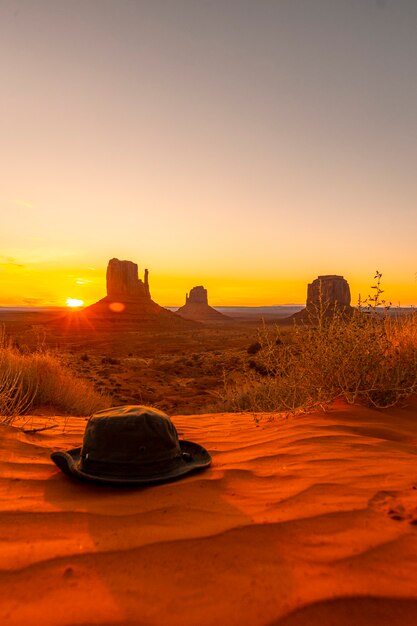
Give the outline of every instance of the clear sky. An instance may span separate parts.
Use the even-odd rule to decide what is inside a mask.
[[[375,270],[382,271],[387,298],[406,306],[417,302],[417,0],[0,0],[0,305],[62,305],[69,296],[90,303],[105,295],[105,269],[109,258],[129,259],[150,270],[151,296],[162,305],[181,305],[192,286],[202,284],[208,289],[210,304],[279,304],[305,301],[307,283],[320,274],[342,274],[349,282],[354,300],[368,293]]]

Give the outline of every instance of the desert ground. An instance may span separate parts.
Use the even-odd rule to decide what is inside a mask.
[[[181,437],[205,446],[213,458],[212,467],[172,483],[145,488],[113,488],[81,483],[64,475],[50,460],[51,452],[81,446],[87,417],[57,415],[50,406],[16,419],[13,426],[0,425],[0,494],[1,578],[0,623],[9,625],[82,626],[93,624],[134,626],[234,626],[415,626],[417,617],[417,396],[403,400],[400,407],[382,410],[335,401],[327,411],[289,416],[271,413],[229,413],[204,411],[221,397],[224,372],[238,376],[249,365],[261,320],[245,318],[214,325],[189,323],[170,329],[156,325],[138,328],[126,323],[84,324],[68,314],[51,320],[45,312],[10,313],[2,318],[7,336],[21,352],[43,349],[54,351],[71,370],[109,396],[111,404],[150,404],[169,413]],[[280,323],[284,332],[292,332],[291,321],[271,318],[267,323]]]
[[[22,351],[45,348],[56,354],[77,376],[90,382],[96,390],[109,396],[112,404],[146,404],[171,413],[200,413],[211,409],[219,400],[223,392],[224,374],[238,376],[247,366],[251,358],[247,349],[257,341],[257,330],[263,322],[259,315],[253,314],[232,318],[224,324],[205,324],[193,322],[184,322],[184,326],[173,329],[155,325],[101,323],[93,325],[79,324],[72,312],[68,313],[43,311],[5,312],[0,311],[0,322],[5,328],[6,333]],[[291,321],[285,317],[268,315],[265,323],[272,325],[278,323],[291,329]]]
[[[33,433],[2,425],[0,474],[1,586],[0,623],[14,626],[31,624],[80,626],[85,624],[167,626],[173,625],[316,626],[415,626],[417,606],[417,397],[403,408],[381,411],[337,403],[330,411],[286,419],[272,415],[230,414],[177,415],[172,418],[181,437],[203,444],[213,456],[212,467],[176,482],[143,489],[119,489],[83,484],[62,474],[49,458],[50,452],[80,446],[86,421],[82,418],[34,417],[22,427],[27,430],[53,424],[55,428]]]

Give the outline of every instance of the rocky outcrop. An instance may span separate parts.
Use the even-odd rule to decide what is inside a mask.
[[[106,274],[107,292],[107,297],[115,301],[124,301],[147,300],[151,300],[148,280],[148,270],[145,269],[143,281],[138,278],[138,265],[131,261],[114,258],[109,261]]]
[[[298,313],[294,314],[293,318],[300,319],[317,316],[320,312],[327,316],[332,314],[337,310],[346,314],[351,314],[353,310],[350,304],[351,298],[349,284],[343,276],[335,275],[322,275],[315,279],[312,283],[308,284],[306,308]]]
[[[210,306],[209,307],[208,301],[207,290],[202,286],[196,286],[190,290],[190,294],[186,294],[186,304],[176,311],[177,314],[184,318],[202,322],[221,322],[231,320],[229,318]]]
[[[191,289],[189,294],[186,294],[186,304],[203,304],[208,305],[208,301],[207,290],[202,286],[196,286]]]
[[[93,323],[110,321],[127,324],[133,327],[139,324],[141,325],[179,328],[184,326],[188,323],[183,319],[179,319],[177,315],[160,306],[151,299],[149,284],[149,272],[145,268],[143,280],[138,278],[138,265],[131,261],[112,258],[108,263],[106,275],[107,295],[96,303],[86,308],[80,312],[80,321],[83,317]]]
[[[343,276],[333,275],[324,275],[320,276],[308,285],[307,294],[307,308],[315,307],[319,307],[321,302],[323,306],[334,309],[335,306],[340,309],[349,308],[350,306],[351,297],[349,285]]]

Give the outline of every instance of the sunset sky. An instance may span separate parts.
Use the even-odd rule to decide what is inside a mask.
[[[382,272],[386,296],[396,304],[417,305],[417,0],[0,0],[0,305],[64,305],[67,298],[78,298],[89,304],[105,295],[105,268],[110,257],[138,262],[140,274],[149,267],[152,299],[163,305],[181,305],[193,285],[205,285],[212,305],[305,303],[307,284],[320,274],[341,274],[349,281],[354,305],[359,292],[366,297],[376,269]]]

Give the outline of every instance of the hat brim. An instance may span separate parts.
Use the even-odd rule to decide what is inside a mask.
[[[91,482],[98,484],[118,486],[144,486],[158,484],[177,480],[192,472],[204,469],[210,465],[212,460],[210,455],[206,449],[198,444],[189,441],[181,440],[179,442],[182,453],[186,453],[191,456],[187,461],[183,460],[179,463],[177,467],[166,473],[158,473],[152,476],[141,477],[133,476],[126,476],[116,477],[104,475],[90,474],[80,469],[80,465],[81,447],[69,450],[65,452],[60,451],[52,453],[50,457],[60,470],[67,475],[80,480]]]

